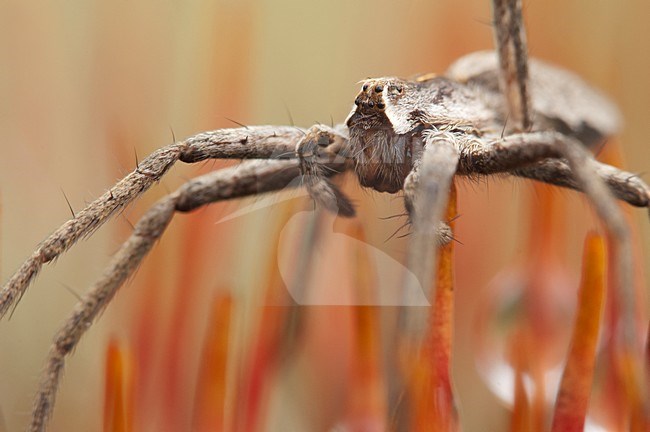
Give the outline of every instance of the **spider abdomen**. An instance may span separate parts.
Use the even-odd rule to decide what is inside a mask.
[[[529,84],[533,109],[532,131],[553,130],[577,139],[589,148],[598,148],[606,138],[619,132],[622,124],[621,116],[616,106],[599,91],[589,86],[575,74],[537,59],[529,59]],[[484,51],[469,54],[456,61],[447,71],[447,76],[481,93],[486,105],[495,112],[500,112],[502,117],[507,117],[507,108],[499,86],[499,71],[497,57],[493,52]]]

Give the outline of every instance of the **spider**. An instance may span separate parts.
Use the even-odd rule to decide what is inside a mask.
[[[318,125],[306,130],[294,127],[257,126],[203,132],[158,150],[139,163],[136,169],[48,237],[12,276],[0,292],[0,317],[13,308],[44,264],[51,262],[160,180],[176,161],[194,163],[209,159],[248,159],[239,165],[197,177],[159,201],[137,222],[131,235],[55,336],[35,402],[30,430],[42,431],[51,412],[66,357],[75,347],[81,336],[155,244],[176,212],[188,212],[213,202],[295,187],[299,178],[317,204],[346,218],[354,216],[354,206],[330,179],[345,172],[354,171],[361,185],[387,194],[402,191],[413,234],[408,255],[408,265],[423,286],[433,277],[435,245],[449,241],[452,236],[441,217],[453,176],[481,176],[505,173],[584,191],[618,245],[618,263],[623,299],[631,300],[631,260],[629,232],[613,197],[643,208],[650,206],[650,188],[636,176],[595,161],[590,152],[618,130],[618,114],[613,105],[571,73],[539,61],[527,59],[520,2],[494,0],[498,51],[473,53],[454,62],[443,76],[424,75],[411,80],[389,77],[364,80],[346,122],[332,127]],[[402,325],[415,338],[421,337],[423,317],[408,313]]]

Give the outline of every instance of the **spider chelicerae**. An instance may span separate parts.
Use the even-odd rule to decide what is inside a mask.
[[[216,201],[237,198],[296,186],[298,177],[316,203],[347,218],[354,216],[354,205],[329,179],[352,170],[362,186],[389,193],[403,192],[413,234],[408,253],[408,265],[424,287],[433,276],[435,245],[449,241],[452,236],[441,217],[453,176],[476,176],[508,173],[586,192],[618,246],[617,263],[623,299],[631,300],[631,262],[629,231],[612,196],[641,208],[650,206],[650,188],[634,175],[595,161],[590,152],[619,129],[618,113],[608,101],[570,72],[527,58],[518,2],[495,2],[498,53],[480,52],[465,56],[453,64],[443,76],[426,75],[409,80],[391,77],[364,80],[346,122],[332,127],[318,125],[306,130],[294,127],[258,126],[204,132],[160,149],[139,163],[136,169],[48,237],[0,290],[0,315],[4,315],[15,305],[43,265],[55,259],[81,238],[88,235],[159,180],[176,161],[193,163],[209,159],[248,159],[241,165],[197,177],[156,203],[136,225],[131,235],[55,337],[35,404],[31,430],[42,430],[51,411],[65,359],[88,327],[161,236],[175,212],[187,212]],[[419,338],[422,328],[421,316],[408,316],[404,323],[406,331]]]

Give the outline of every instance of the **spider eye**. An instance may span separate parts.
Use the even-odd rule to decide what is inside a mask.
[[[369,102],[368,100],[368,107],[372,108],[372,106],[373,108],[375,104],[374,103],[371,99]]]
[[[360,105],[361,101],[360,97],[357,97],[354,102],[356,106]]]
[[[381,93],[383,90],[383,85],[377,85],[374,90],[375,90],[376,93]]]
[[[378,102],[377,104],[377,108],[381,110],[383,110],[385,108],[385,104],[381,102]]]
[[[368,87],[368,84],[364,84],[362,88],[363,91],[367,91]]]

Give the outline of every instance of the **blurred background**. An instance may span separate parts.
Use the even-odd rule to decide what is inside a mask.
[[[306,1],[302,0],[83,1],[5,1],[0,2],[0,273],[4,282],[42,239],[71,216],[65,196],[76,211],[99,195],[154,149],[200,131],[246,124],[292,124],[305,128],[317,122],[343,122],[362,79],[373,76],[443,72],[452,61],[467,52],[493,48],[489,1],[415,0]],[[106,349],[111,339],[130,352],[135,372],[135,430],[189,430],[200,385],[202,343],[210,327],[212,299],[228,292],[233,300],[229,358],[231,365],[241,361],[259,322],[274,251],[290,251],[304,221],[286,217],[285,205],[272,205],[228,219],[243,203],[231,202],[177,218],[148,260],[83,339],[68,363],[50,430],[103,430]],[[541,197],[525,180],[501,178],[459,183],[456,261],[455,309],[452,367],[461,425],[465,431],[508,430],[509,408],[494,389],[489,353],[481,352],[491,336],[478,331],[490,308],[500,309],[500,298],[528,252]],[[571,69],[612,98],[620,108],[626,123],[619,138],[627,171],[643,173],[650,168],[647,125],[650,112],[650,26],[648,1],[549,1],[524,2],[530,54]],[[210,167],[178,166],[138,202],[42,272],[10,319],[0,323],[0,430],[15,431],[25,427],[39,374],[53,333],[131,230],[131,224],[158,198]],[[328,431],[344,419],[346,409],[340,397],[347,389],[350,311],[341,305],[306,308],[308,335],[293,359],[289,370],[274,379],[264,430]],[[404,221],[379,219],[403,212],[401,198],[361,190],[350,177],[344,187],[357,203],[366,243],[398,263],[403,262],[408,239],[387,239]],[[560,203],[558,235],[552,239],[564,282],[577,287],[584,232],[598,226],[587,204],[574,192],[556,190],[552,195]],[[328,288],[345,291],[344,264],[325,253],[315,277]],[[647,270],[650,227],[643,211],[635,210],[638,242],[645,251],[640,268]],[[347,222],[328,219],[324,237],[349,239]],[[294,216],[314,210],[308,199],[286,197]],[[553,300],[567,305],[568,326],[575,291],[561,293]],[[234,386],[241,372],[228,365],[227,381]],[[280,242],[278,235],[293,223],[299,229]],[[236,396],[228,392],[226,407],[236,406]],[[648,304],[641,301],[638,312],[647,316]],[[641,284],[641,300],[647,296],[647,285]]]

